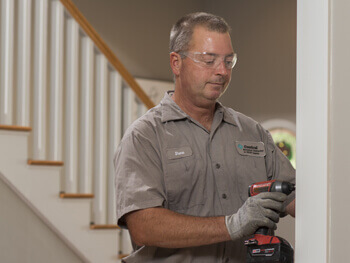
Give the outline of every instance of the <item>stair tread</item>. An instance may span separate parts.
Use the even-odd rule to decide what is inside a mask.
[[[130,255],[128,254],[119,254],[118,257],[120,259],[122,259]]]
[[[119,229],[121,228],[117,225],[113,224],[90,224],[90,229],[95,229],[93,230],[98,229]]]

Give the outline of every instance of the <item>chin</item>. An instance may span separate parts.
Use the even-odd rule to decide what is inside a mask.
[[[210,98],[212,100],[216,100],[220,98],[224,92],[223,90],[216,90],[209,93],[211,94],[207,97]]]
[[[206,96],[206,99],[209,101],[214,103],[218,101],[217,100],[221,97],[222,94],[221,93],[219,94],[214,94],[216,95],[212,94],[210,96]]]

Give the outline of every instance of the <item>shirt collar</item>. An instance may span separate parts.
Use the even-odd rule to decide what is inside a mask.
[[[162,111],[162,114],[161,121],[164,122],[176,120],[184,119],[189,117],[186,113],[181,110],[179,106],[175,103],[171,97],[174,91],[169,91],[167,92],[166,92],[163,98],[160,103]]]
[[[223,114],[223,119],[224,121],[233,125],[237,126],[238,121],[238,117],[236,111],[233,110],[233,109],[225,107],[219,102],[217,102],[217,107],[216,111],[218,112],[222,112]]]
[[[183,111],[181,109],[174,101],[171,97],[174,91],[169,91],[167,92],[166,92],[163,98],[160,103],[162,111],[162,115],[161,120],[163,122],[178,120],[189,118],[190,120],[190,116]],[[237,113],[233,110],[225,107],[219,102],[217,102],[217,105],[215,115],[216,116],[221,113],[223,114],[223,120],[226,122],[234,125],[237,126]]]

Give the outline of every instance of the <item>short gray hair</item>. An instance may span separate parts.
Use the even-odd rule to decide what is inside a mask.
[[[187,51],[190,42],[192,37],[194,26],[202,26],[211,31],[222,33],[230,32],[231,28],[224,19],[218,16],[211,14],[203,12],[194,13],[188,14],[183,17],[176,22],[173,26],[170,33],[170,38],[169,51],[178,53],[182,51]]]

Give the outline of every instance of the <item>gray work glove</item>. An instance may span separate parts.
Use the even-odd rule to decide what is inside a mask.
[[[252,197],[249,197],[240,209],[235,214],[225,217],[225,223],[232,240],[235,240],[247,236],[252,235],[258,228],[263,227],[267,227],[274,230],[277,228],[276,224],[279,220],[279,213],[284,212],[284,207],[283,203],[286,199],[287,195],[282,193],[276,192],[264,192]]]

